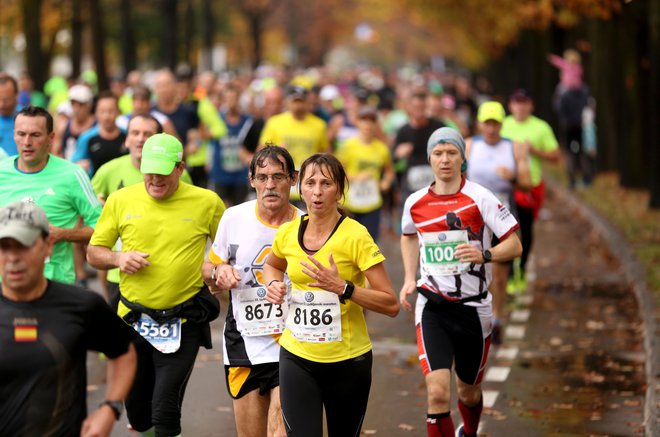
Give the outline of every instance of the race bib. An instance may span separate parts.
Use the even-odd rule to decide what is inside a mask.
[[[341,310],[339,300],[336,294],[326,291],[316,291],[292,290],[289,305],[289,312],[286,321],[286,326],[293,337],[302,342],[318,343],[342,341],[341,322]]]
[[[156,349],[162,353],[169,354],[179,350],[181,339],[181,319],[177,318],[161,323],[157,322],[146,314],[142,314],[139,320],[133,325],[135,330]]]
[[[451,231],[422,233],[423,245],[424,268],[429,276],[449,276],[464,273],[468,268],[470,263],[458,261],[455,257],[455,250],[458,245],[468,243],[467,230],[453,230]]]
[[[223,143],[220,148],[220,157],[221,165],[224,171],[229,172],[235,172],[243,169],[243,165],[240,159],[240,144],[236,143],[230,140]]]
[[[288,310],[288,306],[286,302],[282,304],[272,304],[266,300],[266,288],[263,286],[244,289],[232,290],[232,304],[235,308],[237,328],[240,333],[245,336],[260,336],[272,334],[280,334],[284,331],[286,317]]]
[[[347,197],[348,204],[354,207],[363,208],[367,208],[373,206],[377,206],[380,202],[380,189],[377,181],[373,179],[368,180],[354,181],[350,182]]]
[[[419,166],[413,166],[408,169],[406,179],[408,187],[411,191],[416,191],[430,185],[434,180],[434,174],[432,168],[428,165],[423,165]]]

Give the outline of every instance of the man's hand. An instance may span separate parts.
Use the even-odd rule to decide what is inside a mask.
[[[148,258],[149,254],[137,251],[133,251],[131,252],[118,252],[118,266],[123,273],[129,274],[133,274],[137,272],[143,268],[150,265],[146,258]]]
[[[230,265],[228,264],[220,264],[215,267],[216,271],[216,279],[215,283],[217,287],[221,290],[229,290],[234,288],[238,286],[241,279],[239,271]]]
[[[400,291],[400,295],[399,297],[401,306],[407,311],[411,311],[413,306],[408,302],[407,297],[413,293],[416,289],[416,280],[406,281],[403,285]]]
[[[394,157],[397,159],[405,158],[411,155],[412,152],[414,147],[412,143],[410,142],[405,142],[407,143],[402,143],[396,146],[394,150]]]
[[[113,426],[116,419],[114,411],[108,406],[104,405],[95,411],[84,420],[80,433],[81,437],[106,437],[110,435]]]

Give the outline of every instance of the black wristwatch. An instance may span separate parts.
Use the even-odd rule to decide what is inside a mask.
[[[346,281],[346,286],[345,284],[344,290],[342,294],[339,298],[339,299],[341,303],[345,303],[346,300],[350,299],[355,289],[355,285],[350,281]]]
[[[99,406],[99,408],[105,405],[109,406],[113,411],[115,415],[116,420],[119,420],[121,416],[124,409],[124,406],[122,401],[104,400]]]
[[[489,263],[492,261],[492,255],[491,251],[487,249],[488,250],[484,250],[482,254],[484,260],[484,264]]]

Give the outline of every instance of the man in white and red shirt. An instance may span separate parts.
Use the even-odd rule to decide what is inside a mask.
[[[456,435],[467,436],[476,435],[482,408],[481,382],[491,340],[492,318],[492,297],[487,289],[492,277],[491,261],[504,262],[519,256],[522,248],[515,231],[518,227],[516,220],[495,195],[480,185],[466,180],[463,174],[467,167],[464,139],[452,128],[440,128],[430,136],[427,146],[428,159],[434,174],[434,183],[411,194],[405,202],[402,220],[401,246],[405,275],[404,284],[400,293],[401,305],[408,310],[412,309],[407,297],[415,291],[419,292],[415,311],[419,356],[427,387],[428,399],[427,430],[428,436],[454,436],[454,427],[450,414],[450,385],[452,363],[456,366],[458,405],[463,421]],[[491,248],[493,234],[499,239],[500,243]],[[416,279],[419,264],[421,277]]]

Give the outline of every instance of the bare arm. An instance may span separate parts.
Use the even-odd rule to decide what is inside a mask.
[[[400,241],[404,271],[404,282],[399,295],[400,302],[404,309],[410,311],[412,308],[406,298],[416,290],[416,277],[419,260],[419,242],[417,233],[412,235],[402,235]]]
[[[49,225],[50,235],[54,243],[60,242],[62,241],[88,243],[94,231],[92,227],[87,226],[72,228],[62,228]]]
[[[557,163],[560,161],[561,155],[560,151],[558,148],[554,150],[550,151],[545,151],[535,148],[530,144],[529,151],[530,154],[548,162]]]
[[[115,358],[109,359],[107,371],[107,381],[106,400],[123,401],[126,397],[132,385],[136,371],[137,359],[133,344],[129,344],[129,348],[127,352],[120,356]],[[103,405],[87,417],[83,423],[81,431],[81,436],[87,437],[104,436],[109,436],[116,419],[114,411],[108,405]]]
[[[121,271],[127,274],[132,274],[150,265],[149,261],[147,261],[149,254],[137,251],[127,252],[116,252],[104,246],[97,246],[89,245],[87,251],[87,260],[89,264],[98,269],[105,270],[119,267]]]
[[[202,265],[202,274],[204,281],[209,287],[210,291],[216,294],[222,291],[231,289],[237,287],[239,284],[241,279],[240,274],[234,267],[226,263],[214,264],[207,258]],[[215,281],[213,281],[211,277],[214,269],[215,269]]]
[[[514,142],[513,145],[514,157],[516,161],[516,172],[514,180],[516,187],[523,190],[527,190],[532,188],[531,176],[529,162],[528,148],[526,144],[522,143]]]
[[[515,232],[512,233],[495,246],[490,249],[493,262],[507,262],[521,255],[522,253],[522,246],[520,240]],[[484,263],[483,252],[478,248],[470,244],[461,244],[456,247],[455,256],[461,261],[482,264]]]
[[[286,284],[283,282],[284,276],[287,266],[287,261],[276,256],[272,252],[268,255],[263,271],[264,282],[267,287],[267,300],[272,303],[277,304],[283,303],[287,290]]]

